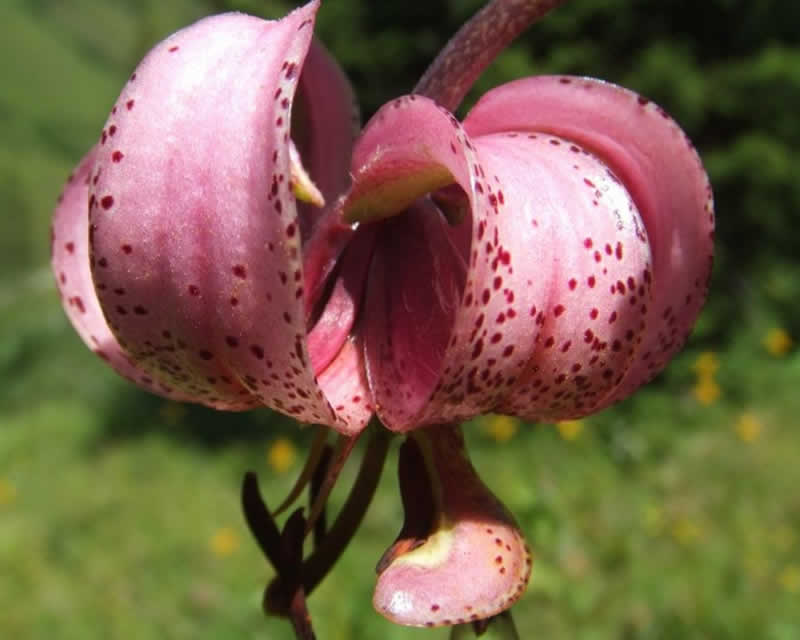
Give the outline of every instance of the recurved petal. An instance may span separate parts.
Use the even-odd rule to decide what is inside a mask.
[[[473,415],[475,407],[461,404],[441,390],[441,381],[463,373],[447,368],[451,350],[465,350],[470,331],[462,326],[474,323],[475,310],[462,295],[465,287],[473,287],[466,273],[473,263],[484,260],[475,247],[486,232],[491,240],[494,196],[470,140],[454,116],[425,97],[407,96],[386,105],[375,115],[355,145],[353,163],[354,186],[343,206],[345,220],[377,223],[375,253],[370,268],[364,311],[365,351],[368,375],[376,408],[383,422],[392,430],[405,431],[427,423],[448,420],[451,410]],[[453,183],[461,189],[471,215],[452,226],[425,194]],[[445,411],[441,404],[452,400]]]
[[[69,177],[55,209],[52,227],[51,263],[65,312],[79,335],[91,350],[114,368],[121,375],[152,392],[176,400],[186,400],[185,395],[168,385],[158,382],[138,367],[125,352],[109,329],[98,302],[91,276],[89,261],[89,239],[88,202],[89,180],[96,152],[94,147],[83,159],[76,169]]]
[[[456,624],[489,618],[510,607],[524,592],[531,574],[532,560],[530,551],[517,524],[505,508],[480,480],[466,455],[463,439],[455,426],[441,425],[416,432],[401,447],[399,457],[399,478],[406,520],[398,539],[383,556],[378,567],[379,575],[373,600],[376,610],[397,624],[431,627]]]
[[[391,429],[400,431],[420,426],[419,416],[425,412],[432,393],[441,380],[443,364],[464,285],[466,270],[465,259],[461,252],[464,241],[456,235],[461,229],[450,227],[432,203],[423,200],[411,207],[402,215],[382,223],[370,269],[363,326],[370,383],[378,411],[384,423]]]
[[[506,132],[551,134],[586,149],[605,163],[624,185],[641,214],[652,251],[652,300],[645,318],[647,330],[624,379],[603,401],[605,405],[621,399],[655,375],[684,343],[704,302],[711,268],[714,219],[711,188],[696,151],[685,134],[665,111],[648,100],[618,86],[586,78],[544,76],[525,79],[502,86],[484,96],[466,118],[464,127],[473,137]]]
[[[482,322],[476,347],[466,364],[477,369],[470,386],[484,394],[486,390],[495,394],[490,408],[534,420],[558,420],[590,414],[619,385],[629,367],[647,326],[644,321],[651,303],[650,249],[639,212],[619,180],[599,158],[571,142],[552,135],[514,133],[481,136],[475,143],[488,172],[501,177],[498,195],[503,193],[497,220],[499,244],[492,252],[491,269],[484,271],[479,282],[494,295],[480,296]]]
[[[154,377],[185,391],[197,402],[224,409],[240,409],[264,404],[303,421],[337,425],[335,414],[317,384],[306,345],[300,229],[295,199],[290,188],[289,141],[293,98],[311,39],[317,2],[312,2],[281,20],[269,22],[236,13],[207,18],[163,41],[145,58],[124,89],[104,129],[91,182],[90,221],[96,227],[92,251],[94,280],[103,289],[99,297],[117,337],[126,341],[135,360]]]

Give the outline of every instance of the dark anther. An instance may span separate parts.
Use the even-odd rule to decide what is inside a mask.
[[[245,473],[242,485],[241,494],[242,507],[248,527],[268,560],[279,573],[282,560],[281,547],[281,534],[261,495],[256,474],[252,470]]]
[[[485,619],[477,620],[472,623],[474,633],[476,637],[480,637],[485,634],[489,626],[491,618],[487,618]]]

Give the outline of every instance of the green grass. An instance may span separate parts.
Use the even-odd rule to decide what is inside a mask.
[[[266,463],[267,446],[278,436],[289,437],[299,450],[307,446],[310,434],[265,411],[227,416],[195,408],[180,409],[138,391],[112,374],[80,344],[60,312],[52,288],[33,277],[3,296],[13,302],[13,314],[2,313],[2,428],[0,432],[0,477],[8,497],[0,507],[0,597],[0,628],[8,638],[290,638],[288,625],[260,615],[260,592],[271,574],[247,534],[238,509],[238,485],[244,469],[260,471],[265,492],[274,505],[286,493],[300,462],[284,475],[271,471]],[[800,446],[796,434],[800,358],[771,358],[760,345],[761,327],[720,357],[720,400],[703,408],[692,396],[691,351],[676,362],[661,387],[645,390],[633,400],[586,421],[577,439],[565,440],[552,425],[524,426],[508,444],[493,442],[480,422],[468,426],[468,439],[477,469],[517,516],[537,555],[531,587],[514,612],[526,637],[575,638],[795,638],[800,634],[800,493]],[[370,609],[374,563],[396,534],[402,519],[391,457],[377,498],[352,547],[310,602],[322,638],[420,638],[424,632],[393,628]],[[734,425],[745,410],[757,416],[764,428],[753,442],[743,442]],[[228,557],[213,553],[210,539],[223,528],[232,528],[239,543]],[[354,471],[349,467],[341,486],[346,487]],[[345,497],[337,489],[335,506]]]
[[[286,622],[264,618],[260,610],[261,591],[272,574],[246,532],[238,506],[239,483],[245,469],[257,469],[271,504],[282,500],[300,466],[298,459],[286,474],[269,469],[266,452],[276,437],[286,437],[302,452],[312,435],[268,411],[231,415],[169,404],[138,391],[112,373],[79,342],[60,309],[45,260],[50,210],[63,178],[102,126],[107,109],[145,43],[198,16],[202,8],[186,0],[146,11],[133,2],[14,0],[0,6],[0,52],[5,60],[0,97],[0,197],[4,205],[0,223],[0,569],[0,637],[27,639],[292,638]],[[800,637],[800,444],[798,437],[800,355],[769,356],[761,340],[775,320],[753,306],[739,321],[736,341],[720,349],[719,400],[705,407],[692,395],[699,344],[694,343],[656,383],[622,405],[585,421],[579,437],[567,441],[552,425],[524,425],[509,443],[493,442],[480,421],[467,427],[473,459],[482,476],[517,516],[537,556],[531,586],[514,611],[523,637],[579,640],[792,639]],[[446,632],[395,628],[373,612],[370,604],[375,562],[397,534],[402,518],[392,453],[375,501],[353,545],[309,602],[320,640],[359,638],[446,638]],[[763,426],[754,441],[743,441],[736,424],[748,412]],[[222,555],[211,548],[215,534],[232,530],[231,553]],[[350,464],[332,500],[338,506],[355,471]]]

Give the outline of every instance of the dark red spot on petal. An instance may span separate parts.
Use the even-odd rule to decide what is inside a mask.
[[[261,346],[257,345],[251,345],[250,350],[253,355],[257,358],[259,359],[263,359],[264,355],[264,350]]]

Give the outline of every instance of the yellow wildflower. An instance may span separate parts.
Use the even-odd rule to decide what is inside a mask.
[[[583,429],[583,422],[580,420],[568,420],[556,423],[556,427],[561,437],[566,440],[571,441],[579,437]]]
[[[681,518],[672,526],[672,535],[681,545],[688,545],[700,539],[702,535],[702,531],[699,525],[687,518]]]
[[[297,453],[295,448],[291,441],[284,437],[280,437],[275,440],[268,449],[267,456],[267,460],[270,467],[276,472],[280,474],[287,472],[293,465],[297,457]]]
[[[739,438],[744,442],[751,443],[758,439],[763,429],[763,423],[755,414],[747,412],[741,415],[737,421],[735,426],[735,430]]]
[[[664,522],[664,513],[662,508],[656,505],[647,505],[642,511],[642,521],[646,529],[652,534],[658,533],[663,528]]]
[[[484,424],[484,431],[498,443],[503,443],[507,442],[517,434],[519,421],[509,416],[497,415],[488,417]]]
[[[718,399],[721,393],[721,389],[714,379],[710,376],[701,376],[697,382],[693,389],[693,394],[696,400],[703,406],[709,406],[715,403]]]
[[[209,542],[209,547],[214,554],[220,557],[228,557],[238,549],[240,542],[239,537],[235,531],[229,527],[223,527],[213,534]]]
[[[792,348],[793,340],[786,330],[779,328],[773,328],[768,331],[763,340],[763,344],[767,351],[772,355],[778,357],[785,355]]]
[[[794,564],[789,564],[780,573],[777,580],[784,589],[792,593],[800,592],[800,565]]]
[[[0,506],[11,504],[16,498],[16,487],[6,480],[0,478]]]
[[[694,363],[692,368],[697,373],[700,378],[711,378],[719,370],[719,360],[715,352],[711,351],[705,351],[700,353]]]

